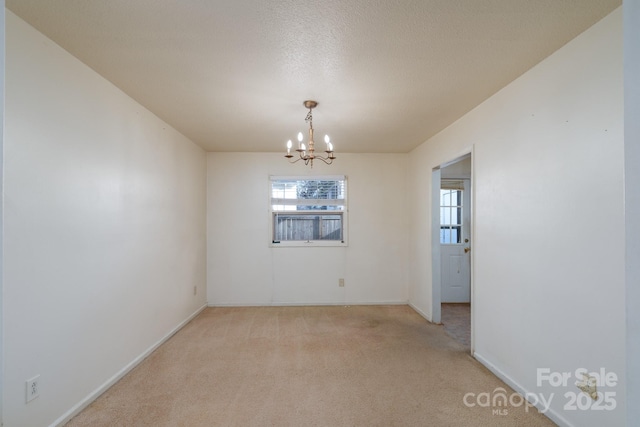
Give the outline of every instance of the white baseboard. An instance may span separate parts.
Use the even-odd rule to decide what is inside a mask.
[[[474,357],[484,366],[518,393],[524,397],[532,394],[516,381],[507,375],[501,370],[477,352],[474,352]],[[556,411],[550,408],[543,414],[559,426],[564,427],[573,427],[573,425]],[[537,402],[536,408],[541,409],[542,404],[541,402]]]
[[[415,311],[428,321],[428,322],[433,323],[432,318],[431,318],[424,312],[413,304],[409,302],[408,305]]]
[[[69,421],[84,409],[129,372],[138,365],[159,347],[187,324],[208,306],[203,305],[158,341],[122,369],[112,377],[55,421],[51,425],[50,427],[63,425]]]
[[[275,307],[298,306],[345,306],[368,305],[407,305],[408,301],[371,301],[365,302],[359,301],[361,302],[271,302],[267,303],[259,302],[244,302],[236,303],[232,302],[220,303],[208,303],[208,307]]]

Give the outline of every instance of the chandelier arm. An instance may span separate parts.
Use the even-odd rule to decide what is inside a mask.
[[[304,159],[303,157],[300,157],[294,160],[290,160],[294,157],[292,156],[285,156],[291,164],[295,163],[301,160],[305,160]]]
[[[326,158],[321,156],[317,156],[314,158],[323,161],[324,163],[329,165],[332,164],[333,160],[333,158]]]

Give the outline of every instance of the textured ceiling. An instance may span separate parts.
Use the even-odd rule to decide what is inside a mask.
[[[284,151],[284,143],[306,127],[303,100],[311,98],[320,102],[313,115],[316,134],[330,133],[337,152],[407,152],[440,131],[620,5],[622,0],[280,0],[5,0],[8,8],[110,81],[208,151]]]

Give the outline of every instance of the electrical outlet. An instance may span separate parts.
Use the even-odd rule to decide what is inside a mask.
[[[344,278],[340,278],[338,282],[339,282],[339,287],[344,287],[345,285],[345,283]]]
[[[39,381],[40,375],[37,375],[32,378],[26,381],[26,403],[28,403],[39,396]]]

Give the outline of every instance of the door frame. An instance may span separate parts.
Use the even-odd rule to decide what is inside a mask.
[[[431,309],[432,317],[431,321],[437,324],[441,324],[441,287],[442,283],[441,276],[440,221],[440,201],[441,169],[462,160],[465,156],[470,156],[471,160],[471,172],[469,180],[470,190],[470,201],[469,224],[470,246],[471,250],[470,255],[470,319],[471,324],[470,349],[472,355],[475,347],[474,308],[475,293],[474,290],[474,261],[475,229],[474,225],[475,221],[475,204],[474,153],[473,147],[468,151],[464,152],[458,156],[437,166],[432,169],[431,186],[431,242],[432,264],[432,305]]]

